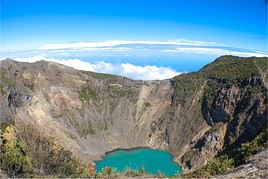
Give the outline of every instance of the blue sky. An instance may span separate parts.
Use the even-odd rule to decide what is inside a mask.
[[[212,61],[220,55],[229,54],[243,56],[267,56],[267,0],[153,0],[45,0],[1,0],[1,58],[9,57],[24,60],[43,58],[49,60],[79,60],[87,63],[91,66],[90,70],[102,72],[115,73],[119,70],[124,70],[121,64],[129,64],[137,67],[136,71],[147,69],[141,67],[155,67],[160,69],[158,77],[162,73],[161,69],[168,69],[171,75],[181,72],[194,71],[199,69],[204,65]],[[101,66],[93,68],[93,66],[100,63],[110,64],[114,70],[108,70]],[[142,76],[136,78],[135,74],[119,73],[136,79]]]

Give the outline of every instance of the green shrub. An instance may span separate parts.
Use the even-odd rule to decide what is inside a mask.
[[[122,172],[118,172],[115,168],[111,168],[107,167],[105,168],[103,168],[101,172],[97,173],[92,177],[95,178],[124,178],[128,177],[133,178],[133,177],[148,178],[157,178],[158,175],[158,179],[161,174],[162,178],[163,178],[164,175],[159,172],[157,176],[149,175],[145,170],[143,166],[140,170],[133,170],[129,168],[127,168]]]
[[[92,126],[91,122],[89,121],[87,125],[85,126],[87,127],[82,128],[81,132],[80,133],[81,136],[85,137],[90,134],[90,135],[94,135],[96,133],[96,129]]]
[[[95,178],[115,178],[119,176],[119,173],[115,170],[117,169],[113,168],[106,167],[105,169],[104,167],[100,173],[96,173],[95,176]]]
[[[241,145],[241,150],[245,156],[248,156],[253,155],[266,148],[268,143],[267,138],[267,136],[268,130],[265,131],[261,133],[253,140],[252,141]]]
[[[132,93],[131,90],[123,88],[122,85],[118,84],[110,84],[108,88],[109,97],[113,98],[124,97],[130,97]]]
[[[133,177],[144,176],[148,175],[145,170],[143,166],[140,170],[133,170],[129,168],[127,168],[123,173],[122,172],[123,176],[128,177]]]
[[[90,88],[88,84],[86,85],[84,85],[80,87],[79,96],[81,101],[84,102],[88,102],[91,100],[89,99],[93,99],[96,98],[96,94],[94,90]]]
[[[89,176],[86,165],[82,163],[74,157],[71,152],[66,150],[62,147],[54,143],[54,139],[50,137],[45,136],[34,127],[30,125],[21,125],[19,129],[19,135],[23,141],[25,141],[27,147],[26,154],[30,156],[30,157],[34,159],[32,162],[33,166],[37,172],[36,175],[40,175],[41,172],[43,176],[44,175],[50,175],[60,177],[87,177]]]
[[[18,176],[24,176],[25,173],[26,175],[32,171],[31,159],[27,156],[25,154],[26,147],[24,143],[20,140],[17,138],[16,133],[14,126],[7,126],[4,131],[3,134],[3,146],[1,147],[0,160],[1,168],[6,171],[8,175],[13,177]]]
[[[234,168],[234,161],[231,157],[230,159],[227,155],[223,155],[221,156],[220,156],[216,158],[208,163],[208,167],[211,172],[211,175],[215,175],[225,172],[223,171],[227,171],[229,169]]]
[[[87,166],[75,158],[73,156],[71,152],[63,149],[62,147],[55,144],[53,138],[45,136],[41,133],[34,127],[30,125],[22,125],[22,124],[18,127],[17,131],[14,126],[7,126],[5,130],[2,135],[3,137],[4,144],[1,148],[0,159],[1,169],[7,172],[8,176],[13,177],[37,177],[44,176],[67,177],[89,177],[90,175]]]
[[[181,158],[181,162],[183,163],[191,160],[194,155],[195,155],[195,151],[191,150],[190,150],[186,152],[185,152],[183,156]]]
[[[226,155],[222,155],[222,156],[217,157],[212,160],[208,162],[208,164],[200,169],[197,170],[191,173],[183,175],[181,176],[188,177],[207,177],[219,174],[225,172],[223,171],[227,171],[229,169],[234,168],[235,164],[234,159],[230,158]]]
[[[151,107],[151,104],[150,103],[146,101],[145,103],[144,101],[144,104],[145,108],[150,107]]]

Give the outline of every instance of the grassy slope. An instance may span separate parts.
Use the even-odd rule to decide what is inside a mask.
[[[200,71],[192,73],[184,74],[173,78],[176,84],[176,92],[178,96],[183,96],[188,97],[186,96],[192,95],[194,90],[199,88],[206,80],[214,79],[218,79],[222,81],[226,85],[229,83],[235,83],[240,82],[247,78],[257,75],[257,76],[262,74],[267,73],[268,65],[268,58],[266,57],[258,58],[254,57],[244,58],[233,56],[224,56],[217,58],[214,62],[203,67]],[[218,84],[213,84],[216,85]]]

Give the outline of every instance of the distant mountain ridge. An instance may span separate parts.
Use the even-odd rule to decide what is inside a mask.
[[[1,77],[0,81],[1,125],[14,123],[18,130],[26,132],[23,126],[30,124],[43,134],[52,137],[55,143],[70,151],[77,157],[87,163],[100,158],[106,152],[117,148],[148,147],[168,150],[174,156],[174,160],[182,165],[185,172],[193,171],[203,166],[221,152],[227,150],[238,147],[242,143],[249,142],[262,132],[267,129],[267,113],[268,57],[252,57],[246,58],[231,56],[223,56],[218,58],[212,63],[207,65],[197,72],[180,75],[168,80],[152,81],[133,80],[123,77],[77,70],[56,63],[43,61],[32,63],[17,62],[9,59],[0,61]]]

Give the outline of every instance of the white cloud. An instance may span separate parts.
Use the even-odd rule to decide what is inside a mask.
[[[188,53],[193,54],[193,53],[197,54],[220,55],[233,55],[249,57],[249,56],[264,57],[268,57],[268,54],[260,51],[243,51],[229,50],[228,48],[224,49],[226,48],[206,47],[178,47],[178,48],[171,50],[162,50],[162,52],[166,52],[171,53],[169,52],[182,53]]]
[[[172,69],[167,67],[148,66],[137,66],[130,64],[126,63],[128,64],[121,64],[122,74],[120,75],[125,75],[130,77],[132,78],[148,80],[157,79],[166,79],[171,78],[181,73],[179,73]]]
[[[128,77],[133,79],[150,80],[159,80],[171,78],[175,76],[180,74],[180,73],[168,67],[147,66],[137,66],[132,64],[126,63],[118,64],[114,64],[101,61],[100,62],[92,63],[86,62],[79,59],[64,59],[48,58],[42,55],[37,56],[25,58],[15,58],[15,60],[23,62],[34,62],[42,60],[50,61],[59,63],[80,70],[90,71],[102,73],[106,73],[119,75]]]
[[[145,45],[189,45],[193,46],[208,45],[214,45],[217,43],[212,42],[198,41],[182,39],[176,39],[178,40],[166,41],[143,41],[139,40],[139,41],[119,40],[106,41],[92,42],[78,42],[68,43],[48,44],[44,45],[39,48],[39,50],[50,50],[69,49],[81,49],[86,50],[84,49],[91,50],[95,50],[102,49],[100,50],[110,49],[114,49],[110,47],[114,47],[120,45],[132,45],[136,44]],[[115,49],[129,50],[129,48],[123,47],[116,47]]]
[[[138,51],[138,53],[143,53],[140,51],[147,52],[151,52],[155,53],[164,52],[170,53],[174,52],[178,53],[199,54],[216,55],[220,56],[221,55],[226,55],[251,56],[261,57],[264,56],[268,56],[268,52],[255,51],[244,49],[239,50],[228,46],[224,46],[220,44],[213,42],[200,41],[183,39],[176,39],[178,40],[162,41],[145,41],[139,40],[135,41],[123,40],[103,41],[93,42],[78,42],[68,43],[48,44],[42,46],[38,49],[44,52],[52,51],[56,52],[60,50],[65,52],[76,51],[83,53],[87,51],[93,52],[99,52],[97,51],[104,52],[131,52]]]

